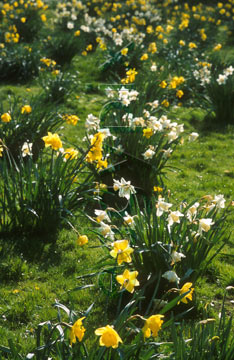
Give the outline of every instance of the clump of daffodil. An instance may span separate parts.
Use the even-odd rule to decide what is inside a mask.
[[[84,334],[86,330],[83,325],[82,322],[85,318],[86,317],[83,317],[79,319],[72,325],[70,332],[70,345],[71,345],[76,342],[77,337],[80,343],[81,342],[84,336]]]
[[[63,115],[63,119],[68,123],[66,124],[71,124],[75,126],[79,120],[80,120],[78,116],[74,115],[70,115],[67,114]]]
[[[132,254],[134,250],[129,246],[129,244],[128,240],[124,240],[126,239],[122,240],[118,240],[113,243],[112,242],[113,250],[110,251],[110,255],[114,258],[118,259],[117,260],[118,265],[120,265],[124,262],[129,263],[132,261],[131,256],[131,252]]]
[[[99,342],[100,346],[106,346],[107,348],[111,347],[115,349],[116,348],[119,346],[119,343],[122,343],[122,340],[118,334],[114,329],[112,326],[108,325],[107,326],[96,329],[95,332],[96,335],[101,336]]]

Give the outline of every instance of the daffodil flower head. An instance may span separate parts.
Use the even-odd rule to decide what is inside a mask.
[[[142,330],[144,334],[144,338],[149,338],[151,335],[151,333],[153,337],[157,337],[159,330],[160,330],[163,323],[163,319],[164,315],[160,315],[160,314],[158,315],[153,315],[151,316],[147,319],[146,320],[144,327],[143,326]]]
[[[128,240],[127,240],[123,239],[125,240],[120,240],[116,241],[112,244],[113,248],[114,249],[110,251],[110,255],[114,258],[117,258],[117,262],[119,266],[120,265],[124,262],[129,263],[132,261],[131,256],[131,252],[132,254],[134,250],[129,246],[129,244]]]
[[[136,278],[138,274],[138,272],[137,271],[133,271],[131,272],[127,269],[125,269],[124,273],[121,275],[117,275],[116,278],[117,282],[121,285],[121,289],[124,287],[128,292],[132,293],[134,292],[134,288],[135,286],[139,286],[139,282]]]
[[[188,282],[183,285],[183,286],[180,290],[180,295],[182,295],[188,292],[188,294],[183,297],[178,303],[179,305],[180,301],[186,304],[188,303],[188,300],[192,301],[192,296],[194,289],[193,287],[192,289],[192,283]]]
[[[122,340],[118,334],[114,329],[112,326],[108,325],[107,326],[100,328],[96,329],[95,332],[96,335],[101,336],[99,342],[100,346],[112,347],[114,349],[118,347],[119,343],[122,343]]]
[[[78,319],[73,325],[70,331],[70,345],[73,345],[71,344],[76,343],[76,338],[78,338],[79,342],[81,342],[84,336],[84,334],[86,330],[83,325],[82,322],[85,318],[86,317],[81,317],[83,318]]]

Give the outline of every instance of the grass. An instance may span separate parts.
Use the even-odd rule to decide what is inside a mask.
[[[24,353],[29,352],[34,345],[34,333],[38,324],[49,319],[56,320],[57,312],[53,306],[55,299],[78,312],[84,312],[95,300],[95,306],[90,315],[91,322],[96,325],[101,325],[103,318],[106,314],[104,306],[105,300],[101,292],[97,294],[97,287],[89,288],[82,290],[73,290],[78,287],[97,282],[93,279],[77,280],[78,276],[90,272],[95,264],[103,255],[95,237],[90,231],[90,227],[85,218],[76,218],[74,225],[80,234],[89,234],[89,245],[84,247],[77,247],[76,242],[77,235],[69,228],[65,228],[56,235],[56,242],[51,243],[49,237],[47,242],[42,249],[38,245],[39,239],[31,239],[32,245],[27,251],[22,252],[19,246],[8,239],[0,239],[0,280],[2,284],[0,291],[0,327],[1,345],[7,345],[9,338],[21,346]],[[168,117],[185,124],[185,128],[188,132],[197,131],[200,135],[198,141],[181,146],[171,158],[169,164],[177,168],[172,172],[168,172],[166,183],[171,192],[171,197],[174,203],[182,201],[190,201],[208,194],[214,195],[220,193],[225,195],[227,202],[231,202],[234,197],[233,180],[234,176],[234,166],[231,161],[234,155],[233,142],[234,128],[230,127],[222,131],[214,126],[210,127],[212,119],[206,119],[206,111],[199,109],[177,108],[169,113]],[[102,61],[102,53],[98,51],[85,57],[77,56],[72,60],[71,69],[79,71],[79,82],[76,92],[61,107],[61,111],[74,114],[80,117],[80,121],[76,127],[65,124],[61,132],[71,143],[82,145],[82,139],[85,133],[84,121],[89,112],[98,116],[106,98],[103,90],[102,75],[98,66]],[[231,236],[221,253],[208,268],[204,278],[200,280],[196,289],[196,301],[199,311],[209,302],[210,306],[210,314],[217,317],[219,312],[225,287],[234,285],[234,242],[233,225],[234,215],[228,219]],[[13,93],[22,97],[27,97],[38,94],[40,90],[35,79],[31,83],[24,85],[0,84],[0,101],[5,102],[9,94]],[[227,311],[231,314],[233,293],[230,291],[227,300]],[[228,49],[226,53],[227,59],[232,58],[233,49]],[[93,203],[88,210],[92,216]]]

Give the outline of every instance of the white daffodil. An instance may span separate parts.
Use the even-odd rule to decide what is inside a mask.
[[[119,197],[124,197],[128,200],[130,199],[130,195],[136,193],[134,186],[132,186],[130,181],[127,181],[123,178],[122,177],[120,181],[114,179],[114,183],[113,187],[114,191],[119,191],[119,194],[118,192]]]
[[[111,226],[108,225],[101,221],[100,223],[100,227],[99,230],[102,235],[106,238],[111,238],[109,239],[114,240],[114,233],[111,229]]]
[[[203,231],[206,232],[208,232],[210,229],[211,225],[213,225],[214,224],[213,219],[209,218],[203,218],[205,219],[200,219],[199,222],[199,229],[198,231],[200,235],[201,235]]]
[[[176,252],[174,249],[171,255],[172,259],[172,264],[177,263],[175,262],[180,262],[182,258],[183,258],[187,257],[182,253]]]
[[[227,76],[222,74],[220,74],[217,80],[218,84],[220,85],[225,84],[227,80]]]
[[[143,156],[145,160],[152,159],[155,154],[155,151],[150,147],[141,155]]]
[[[225,208],[225,204],[226,200],[224,199],[224,195],[220,194],[221,195],[215,195],[215,197],[213,201],[212,201],[216,206],[218,209]]]
[[[30,156],[34,155],[32,153],[32,145],[34,144],[26,142],[25,142],[22,147],[21,149],[22,153],[23,158],[24,157],[26,156]]]
[[[197,213],[197,209],[199,206],[200,205],[199,202],[194,203],[188,210],[187,213],[187,218],[188,218],[190,222],[192,222],[194,218],[195,218]]]
[[[124,221],[125,224],[131,226],[135,225],[134,224],[134,217],[136,216],[131,216],[126,212],[125,211],[125,216],[123,217]]]
[[[96,217],[96,219],[99,223],[103,221],[111,222],[111,221],[106,211],[102,210],[95,209],[95,212],[94,210]]]
[[[195,132],[192,132],[189,136],[188,138],[189,142],[192,142],[196,140],[199,136],[199,134]]]
[[[167,221],[168,219],[168,225],[169,227],[173,225],[175,223],[180,223],[180,217],[181,217],[185,216],[179,211],[171,211],[169,215]]]
[[[174,282],[179,283],[180,279],[174,271],[168,271],[166,272],[161,276],[166,279],[170,282]]]
[[[160,198],[159,197],[158,202],[156,206],[157,210],[156,214],[157,216],[161,216],[164,212],[168,212],[170,207],[173,205],[164,201],[164,198]]]

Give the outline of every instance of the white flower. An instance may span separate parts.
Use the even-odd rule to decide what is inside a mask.
[[[21,149],[22,153],[23,158],[24,157],[27,156],[31,156],[32,154],[32,145],[34,144],[26,142],[25,142],[22,147]]]
[[[110,98],[114,98],[115,96],[115,90],[114,90],[109,87],[105,89],[106,93],[107,93],[107,97]]]
[[[136,193],[134,186],[132,186],[130,181],[127,181],[123,178],[122,177],[120,181],[114,179],[114,183],[113,187],[114,191],[119,191],[119,194],[118,192],[119,197],[124,197],[128,200],[130,199],[130,195]]]
[[[173,264],[177,262],[180,262],[182,258],[183,258],[187,257],[182,253],[179,253],[174,250],[173,251],[171,255]]]
[[[170,212],[170,213],[167,220],[168,220],[168,223],[169,227],[173,225],[176,221],[176,223],[180,223],[180,217],[183,217],[184,216],[181,212],[177,211],[172,211],[174,212]]]
[[[217,80],[218,84],[221,85],[226,83],[227,77],[228,76],[220,74]]]
[[[96,217],[97,215],[96,220],[99,222],[101,222],[105,220],[105,221],[110,222],[111,222],[111,221],[106,211],[102,210],[95,209],[95,212],[94,210]]]
[[[215,197],[213,201],[212,202],[216,205],[218,209],[223,208],[225,208],[225,204],[226,200],[224,199],[224,195],[220,194],[221,195],[215,195]]]
[[[155,150],[154,152],[153,149],[149,148],[145,151],[146,152],[142,154],[145,160],[152,159],[155,154]]]
[[[229,76],[233,74],[234,70],[234,68],[231,66],[228,67],[228,68],[224,70],[224,75]]]
[[[169,142],[169,143],[172,142],[172,141],[177,139],[178,137],[178,135],[176,131],[171,131],[167,134]]]
[[[69,21],[67,24],[67,28],[69,29],[73,29],[74,27],[74,23]]]
[[[203,231],[208,232],[210,229],[211,225],[215,224],[214,223],[211,218],[203,218],[205,219],[200,219],[199,222],[199,229],[198,231],[201,236],[202,232]]]
[[[174,282],[179,283],[180,279],[174,271],[168,271],[166,272],[161,276],[166,279],[170,282]]]
[[[100,120],[100,119],[96,117],[92,114],[89,114],[87,118],[86,119],[85,126],[89,132],[89,130],[97,130],[99,126]]]
[[[134,217],[136,216],[131,216],[126,212],[125,211],[125,216],[123,217],[124,221],[124,223],[130,226],[133,226],[134,224]]]
[[[189,135],[188,139],[191,143],[192,142],[196,140],[199,136],[199,134],[195,132],[193,132]]]
[[[157,210],[156,214],[157,216],[161,216],[164,212],[168,212],[170,207],[173,205],[164,201],[164,198],[159,198],[158,202],[156,206]]]
[[[102,128],[104,129],[99,129],[98,131],[103,134],[106,139],[108,137],[113,135],[110,133],[110,129],[108,128]]]
[[[153,63],[151,67],[151,71],[153,72],[157,71],[157,67],[155,63]]]
[[[108,237],[109,238],[112,240],[114,240],[114,232],[111,230],[111,226],[108,225],[101,221],[100,223],[100,227],[99,230],[102,235],[106,238]]]
[[[170,156],[173,151],[170,147],[169,149],[165,150],[163,150],[163,158],[167,158],[166,159],[170,157]]]
[[[199,206],[200,205],[199,202],[197,202],[193,204],[188,210],[187,214],[187,218],[188,218],[191,223],[194,217],[195,219],[195,217],[197,213],[197,209]]]

